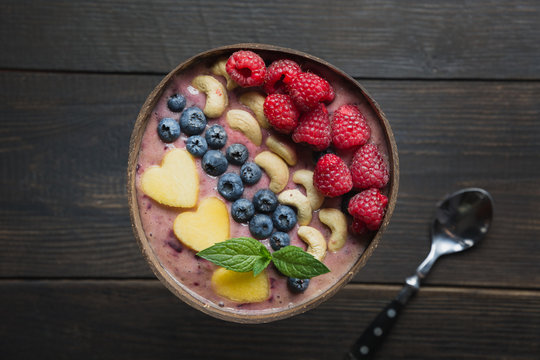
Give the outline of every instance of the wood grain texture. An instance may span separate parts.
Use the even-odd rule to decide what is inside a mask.
[[[125,170],[129,138],[135,117],[146,96],[159,81],[160,76],[53,74],[0,72],[0,94],[4,100],[0,107],[0,141],[0,278],[34,277],[152,277],[137,246],[130,228],[125,187]],[[465,186],[480,186],[491,192],[495,200],[495,223],[486,240],[475,249],[440,261],[428,279],[427,283],[538,289],[540,285],[540,246],[536,239],[540,229],[540,215],[537,210],[540,194],[537,185],[540,181],[540,125],[538,121],[540,84],[536,82],[374,81],[361,81],[386,112],[393,129],[400,154],[401,172],[398,202],[391,224],[380,245],[355,281],[379,283],[399,283],[416,268],[428,250],[427,231],[434,205],[444,194]]]
[[[540,72],[540,4],[536,0],[454,2],[425,0],[412,3],[395,0],[353,2],[342,0],[329,2],[324,0],[278,1],[253,3],[244,1],[186,1],[162,0],[149,2],[144,0],[86,1],[60,0],[41,2],[29,0],[7,0],[0,5],[0,41],[2,45],[0,68],[21,69],[47,69],[77,71],[165,73],[193,54],[223,45],[245,42],[258,42],[293,48],[318,56],[341,68],[353,76],[377,78],[439,78],[538,79]]]
[[[156,281],[0,281],[0,288],[0,332],[3,359],[33,358],[38,348],[40,359],[98,358],[103,359],[245,359],[257,354],[257,359],[340,359],[362,330],[398,290],[396,286],[348,286],[334,298],[316,309],[293,318],[269,324],[245,325],[224,322],[205,315],[183,304]],[[430,288],[423,289],[404,311],[379,353],[376,359],[491,359],[495,358],[516,359],[536,359],[539,352],[538,333],[540,329],[540,295],[538,291],[507,292],[495,290],[474,290],[455,288]]]

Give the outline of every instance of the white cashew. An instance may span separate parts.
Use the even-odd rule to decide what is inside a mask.
[[[309,200],[313,211],[320,208],[323,203],[325,198],[323,194],[313,185],[313,172],[309,170],[302,169],[297,171],[293,175],[293,182],[303,185],[306,190],[307,197]]]
[[[269,189],[275,193],[279,193],[284,189],[288,182],[289,176],[289,170],[287,164],[277,155],[269,151],[263,151],[254,158],[254,162],[262,168],[263,168],[270,178]]]
[[[236,110],[229,110],[226,115],[227,121],[229,125],[232,129],[237,130],[241,132],[251,141],[256,145],[260,146],[262,142],[262,133],[259,125],[257,121],[247,111],[234,109]]]
[[[277,138],[273,136],[269,136],[266,141],[266,144],[269,149],[281,157],[286,161],[288,165],[292,166],[296,165],[297,161],[297,157],[296,152],[293,147],[286,143],[281,141]]]
[[[312,227],[308,226],[300,226],[297,233],[301,240],[302,240],[308,244],[307,252],[314,256],[314,257],[320,261],[322,261],[326,254],[327,246],[326,241],[323,235],[316,229]]]
[[[311,222],[312,216],[312,209],[308,198],[304,195],[297,189],[291,190],[286,190],[279,194],[278,197],[279,202],[283,204],[292,206],[297,209],[297,216],[299,225],[307,225]]]
[[[221,115],[228,105],[228,97],[227,92],[222,83],[213,77],[208,75],[199,75],[192,81],[192,85],[200,91],[206,93],[206,103],[203,111],[206,116],[210,118],[217,118]]]
[[[337,251],[343,247],[346,241],[347,237],[347,220],[345,214],[341,211],[335,208],[326,208],[320,210],[319,215],[319,219],[321,222],[329,227],[331,231],[331,235],[328,242],[328,249],[333,252]]]
[[[228,58],[224,57],[226,58],[221,58],[213,64],[210,70],[211,70],[212,74],[220,76],[223,76],[226,80],[226,86],[227,90],[232,90],[238,86],[238,84],[233,80],[230,77],[226,70],[226,64],[228,60]]]
[[[265,96],[255,91],[250,91],[241,95],[239,98],[239,102],[251,109],[255,115],[255,116],[261,127],[268,129],[271,127],[265,115],[264,114],[263,107],[265,99]]]

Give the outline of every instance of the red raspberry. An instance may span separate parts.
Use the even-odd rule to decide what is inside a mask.
[[[301,73],[294,77],[287,88],[289,93],[298,109],[302,111],[307,111],[317,106],[319,102],[331,102],[334,97],[334,90],[328,82],[319,76],[312,73]]]
[[[317,151],[321,151],[327,148],[331,142],[331,131],[328,112],[324,104],[319,104],[317,107],[309,112],[304,113],[300,116],[299,123],[292,135],[293,142],[299,143],[303,142],[309,144]]]
[[[354,147],[364,145],[369,139],[371,132],[364,116],[355,105],[350,104],[346,105],[343,105],[334,112],[332,123],[332,140],[335,147],[339,149],[350,149]]]
[[[242,50],[234,53],[230,56],[226,64],[226,71],[232,79],[242,87],[246,87],[259,86],[263,84],[266,71],[266,67],[262,58],[254,52]]]
[[[343,160],[335,154],[326,154],[318,160],[314,170],[313,181],[315,187],[324,195],[328,197],[334,197],[342,195],[346,193],[352,189],[352,178],[349,170]]]
[[[369,143],[358,149],[354,155],[350,166],[353,182],[353,187],[361,189],[372,188],[370,187],[380,188],[384,187],[388,182],[389,178],[389,174],[383,158],[377,147],[373,144]]]
[[[365,223],[360,220],[356,218],[353,218],[352,223],[350,229],[353,234],[357,235],[361,235],[367,232],[368,231],[366,226]]]
[[[384,216],[385,210],[388,200],[386,196],[380,193],[378,189],[372,187],[371,189],[365,190],[354,196],[349,203],[348,210],[353,217],[363,222],[369,230],[376,230],[379,228]]]
[[[298,118],[300,114],[293,103],[291,98],[287,95],[281,94],[273,94],[266,97],[263,107],[263,111],[269,122],[277,131],[288,134],[295,129],[298,124]]]
[[[292,80],[295,76],[302,72],[300,66],[295,62],[291,60],[285,59],[275,61],[267,68],[263,87],[267,94],[280,93],[286,93],[286,87]]]

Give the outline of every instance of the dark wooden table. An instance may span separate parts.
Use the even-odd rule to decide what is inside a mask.
[[[405,277],[411,274],[428,251],[428,226],[436,202],[445,194],[466,186],[483,187],[495,198],[495,222],[486,240],[473,250],[441,260],[403,314],[376,358],[383,359],[540,359],[540,83],[540,3],[535,0],[507,1],[354,1],[269,1],[265,2],[148,0],[84,1],[3,0],[0,6],[0,118],[0,359],[338,359],[384,305],[398,292]],[[130,227],[125,186],[129,136],[140,106],[162,76],[191,55],[218,46],[241,42],[259,42],[295,48],[325,59],[357,78],[379,102],[392,124],[400,154],[401,175],[398,202],[389,230],[368,264],[347,288],[318,308],[290,319],[264,325],[241,325],[213,319],[178,301],[151,273],[138,248]]]

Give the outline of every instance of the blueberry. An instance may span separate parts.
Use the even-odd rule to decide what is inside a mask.
[[[201,134],[204,130],[206,126],[207,122],[206,118],[204,114],[200,108],[193,106],[194,107],[187,108],[182,114],[180,118],[180,126],[183,132],[188,135],[196,135]]]
[[[268,237],[272,234],[273,230],[273,226],[271,218],[267,215],[263,214],[255,214],[249,222],[249,229],[253,237],[257,239],[264,239]]]
[[[167,105],[169,109],[173,112],[180,112],[185,108],[186,104],[186,100],[184,96],[180,94],[173,94],[168,100]]]
[[[279,232],[274,232],[271,236],[269,240],[270,246],[271,246],[273,250],[277,251],[283,247],[290,245],[290,239],[288,234],[287,233],[278,231]]]
[[[312,159],[315,164],[316,164],[321,157],[327,154],[336,154],[335,150],[334,150],[331,148],[327,148],[327,149],[320,151],[314,151],[312,154]]]
[[[217,150],[208,150],[204,155],[201,162],[203,170],[208,174],[212,176],[218,176],[222,174],[227,170],[228,164],[227,160],[221,152]]]
[[[275,210],[278,205],[278,201],[276,195],[271,190],[267,189],[259,189],[253,197],[253,203],[256,211],[265,213],[269,213]]]
[[[308,279],[288,278],[287,281],[287,285],[290,291],[296,293],[301,293],[305,291],[309,285],[310,280]]]
[[[244,187],[242,181],[239,175],[235,173],[226,173],[220,177],[218,183],[217,188],[219,193],[227,200],[232,201],[239,199],[243,195]]]
[[[199,135],[194,135],[189,137],[186,141],[186,148],[189,153],[196,157],[201,157],[207,152],[208,148],[207,142],[206,142],[205,138]]]
[[[180,135],[180,126],[177,121],[171,118],[163,118],[159,123],[157,128],[158,134],[161,140],[167,143],[174,142]]]
[[[215,149],[220,149],[226,144],[228,136],[222,125],[214,124],[206,130],[205,134],[205,138],[207,142],[209,147]]]
[[[258,165],[252,162],[246,162],[246,163],[242,165],[240,171],[240,175],[243,181],[246,185],[252,185],[257,183],[260,179],[262,175],[262,171]]]
[[[272,220],[275,227],[280,231],[287,232],[291,230],[297,222],[297,217],[295,211],[291,207],[284,205],[278,205],[273,214],[272,215]]]
[[[253,206],[252,202],[244,198],[240,198],[233,203],[231,207],[231,215],[236,222],[242,223],[246,223],[254,216],[255,212],[254,206]]]
[[[229,162],[230,163],[236,165],[241,165],[245,163],[248,158],[249,154],[247,147],[242,144],[236,143],[229,146],[226,151],[226,156]]]

